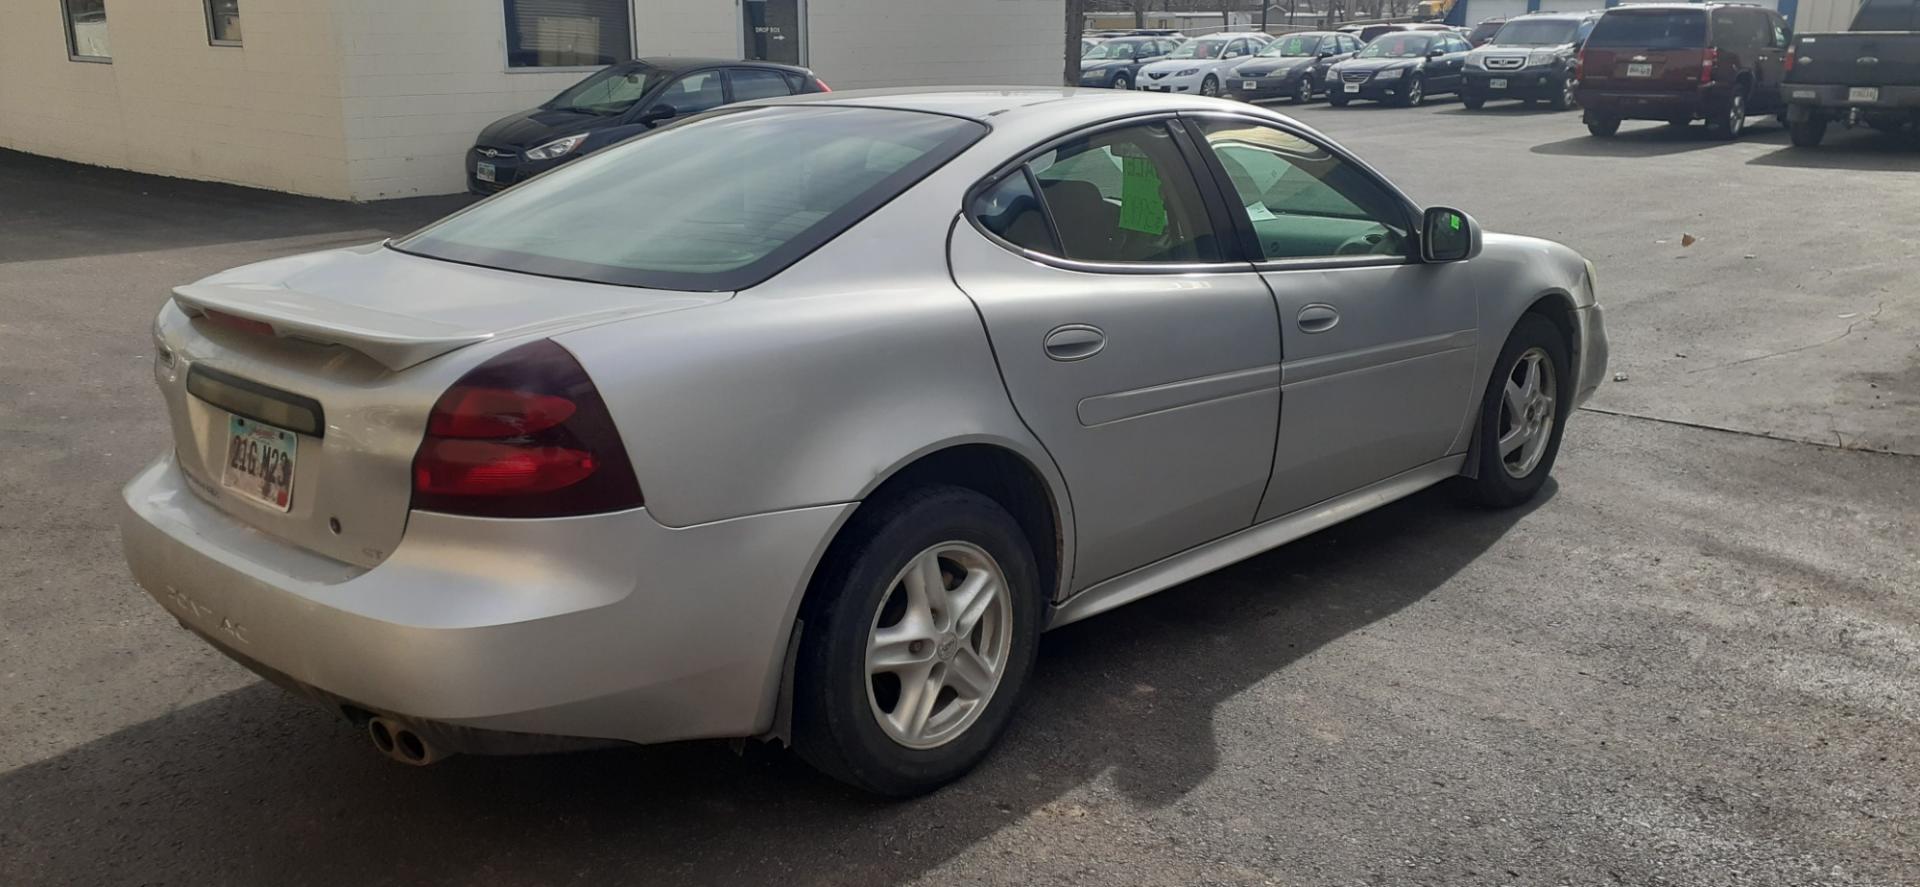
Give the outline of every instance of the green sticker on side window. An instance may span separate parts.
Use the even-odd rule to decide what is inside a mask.
[[[1449,221],[1451,229],[1457,231],[1461,229],[1461,217],[1457,214],[1449,214]]]
[[[1164,233],[1167,225],[1167,215],[1161,192],[1161,180],[1151,160],[1145,157],[1122,156],[1122,203],[1118,225],[1121,229],[1156,235]]]

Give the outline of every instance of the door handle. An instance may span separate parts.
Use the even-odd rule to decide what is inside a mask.
[[[1301,331],[1308,333],[1318,333],[1332,329],[1339,322],[1339,315],[1336,309],[1329,305],[1317,303],[1305,306],[1297,316],[1297,325]]]
[[[1059,361],[1076,361],[1091,357],[1100,352],[1106,343],[1105,333],[1095,326],[1083,324],[1070,324],[1055,328],[1046,337],[1044,347],[1048,358]]]

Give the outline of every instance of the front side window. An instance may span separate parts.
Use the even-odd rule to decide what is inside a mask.
[[[978,123],[941,115],[873,108],[814,106],[745,109],[666,128],[587,156],[475,205],[392,244],[407,253],[524,273],[623,285],[702,291],[735,291],[762,282],[836,236],[971,145],[987,130]]]
[[[590,113],[602,116],[616,116],[628,110],[662,79],[663,72],[645,65],[636,65],[605,69],[590,76],[564,91],[545,105],[546,109]]]
[[[1257,55],[1263,57],[1310,58],[1316,55],[1319,43],[1319,38],[1308,36],[1288,36],[1275,40],[1262,49]]]
[[[725,103],[720,71],[710,70],[686,75],[669,85],[662,94],[658,101],[673,107],[676,116],[683,116],[711,110]]]
[[[206,10],[209,33],[209,43],[216,45],[241,45],[242,41],[241,24],[239,12],[239,0],[206,0]]]
[[[1080,138],[1040,155],[1029,163],[1065,258],[1102,263],[1184,263],[1220,261],[1220,250],[1198,186],[1165,125],[1145,124],[1109,130]]]
[[[503,0],[508,62],[510,68],[595,66],[612,64],[629,59],[633,53],[628,0]]]
[[[1411,58],[1424,57],[1433,41],[1429,36],[1405,32],[1386,34],[1369,44],[1358,53],[1357,58]]]
[[[70,59],[96,61],[111,61],[111,54],[105,5],[105,0],[62,0]]]
[[[1111,40],[1095,45],[1083,55],[1083,60],[1133,59],[1137,49],[1141,44],[1135,41]]]
[[[1172,53],[1171,57],[1178,59],[1214,59],[1220,56],[1224,43],[1220,41],[1204,40],[1195,40],[1182,45]]]
[[[1404,202],[1368,174],[1323,147],[1279,129],[1237,121],[1209,121],[1203,125],[1206,139],[1224,168],[1258,239],[1263,258],[1270,260],[1348,256],[1407,256],[1409,225]]]
[[[790,95],[791,91],[787,78],[780,73],[772,70],[747,68],[735,68],[730,74],[734,100],[743,102],[758,99],[780,97]]]

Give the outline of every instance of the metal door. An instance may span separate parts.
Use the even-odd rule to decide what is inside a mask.
[[[745,59],[796,65],[805,65],[805,0],[742,0],[744,39],[744,55]]]

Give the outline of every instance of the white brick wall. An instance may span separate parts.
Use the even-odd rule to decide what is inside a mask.
[[[1064,8],[1062,0],[808,0],[810,66],[835,89],[893,86],[973,84],[1059,86],[1064,68]]]
[[[338,57],[328,6],[308,0],[247,0],[243,5],[244,47],[209,46],[202,0],[107,0],[107,25],[113,56],[111,65],[69,61],[59,4],[53,0],[0,0],[0,147],[173,176],[225,181],[322,196],[348,197],[339,97]]]

